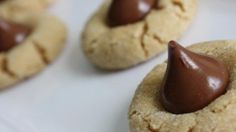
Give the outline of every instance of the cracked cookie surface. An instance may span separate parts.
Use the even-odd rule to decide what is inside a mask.
[[[236,127],[236,118],[235,120],[236,112],[236,95],[235,97],[236,89],[236,41],[214,41],[210,42],[207,42],[194,45],[189,47],[189,49],[195,52],[208,55],[218,59],[225,63],[229,71],[230,75],[230,81],[227,89],[227,93],[219,97],[209,105],[203,109],[192,113],[176,115],[165,111],[160,102],[156,102],[157,95],[159,95],[160,89],[166,69],[167,64],[165,63],[161,64],[156,67],[148,74],[140,85],[136,92],[131,105],[129,113],[130,128],[132,132],[166,132],[170,131],[181,132],[217,132],[224,131],[231,132],[235,131]]]
[[[35,13],[22,13],[24,14],[19,14],[15,17],[10,16],[6,17],[0,16],[2,18],[12,22],[21,24],[29,27],[33,30],[31,34],[26,38],[24,42],[14,47],[6,52],[0,52],[0,89],[10,86],[22,80],[26,79],[42,70],[57,57],[62,50],[63,50],[67,34],[66,28],[64,24],[56,17],[48,15]]]
[[[172,39],[178,39],[183,33],[187,28],[191,22],[196,11],[197,5],[197,0],[159,0],[158,6],[159,8],[153,10],[147,15],[145,19],[136,23],[117,27],[109,27],[107,23],[107,14],[112,0],[107,0],[95,14],[91,18],[88,22],[82,35],[82,46],[85,53],[89,60],[97,66],[104,69],[112,70],[123,69],[131,67],[148,60],[159,54],[167,48],[167,42]]]
[[[6,15],[14,15],[15,13],[24,12],[41,11],[51,4],[54,0],[2,0],[4,1],[0,2],[0,14],[1,16]]]

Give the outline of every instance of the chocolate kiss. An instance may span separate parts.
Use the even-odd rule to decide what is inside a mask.
[[[181,114],[185,113],[194,112],[203,108],[209,104],[218,97],[226,92],[227,87],[229,79],[229,74],[225,65],[221,62],[213,58],[206,56],[194,53],[182,47],[172,40],[169,44],[169,53],[167,70],[165,76],[160,93],[160,100],[164,108],[168,111],[175,114]]]
[[[156,3],[157,0],[113,0],[110,9],[108,13],[109,24],[112,26],[126,25],[127,24],[136,22],[142,19],[149,13],[151,9],[155,7]]]
[[[30,34],[31,30],[31,29],[25,26],[18,24],[10,22],[0,19],[0,52],[5,51],[7,51],[12,48],[18,44],[22,43],[29,34]]]

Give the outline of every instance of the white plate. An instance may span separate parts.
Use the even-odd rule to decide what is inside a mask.
[[[59,0],[52,8],[51,12],[62,18],[68,26],[70,30],[70,35],[68,40],[67,47],[61,56],[41,74],[8,90],[4,91],[0,93],[0,107],[4,112],[0,111],[0,131],[9,132],[30,132],[34,131],[45,132],[125,132],[129,131],[127,118],[128,108],[135,90],[137,86],[148,72],[156,65],[162,62],[166,57],[165,53],[159,57],[139,66],[125,71],[117,72],[103,72],[96,69],[87,62],[80,49],[80,45],[79,36],[87,19],[95,10],[103,0]],[[180,42],[185,45],[188,45],[197,42],[220,39],[236,39],[236,29],[235,25],[236,19],[236,0],[200,0],[200,6],[198,15],[190,28]]]

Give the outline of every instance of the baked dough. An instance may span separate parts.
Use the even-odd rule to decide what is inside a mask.
[[[192,20],[197,8],[197,0],[159,0],[159,5],[160,9],[156,9],[151,11],[144,20],[136,23],[123,26],[116,27],[112,27],[108,26],[107,21],[107,14],[112,0],[107,0],[95,14],[91,18],[88,22],[86,26],[82,35],[82,46],[85,53],[89,60],[97,66],[103,69],[113,70],[129,68],[147,60],[159,54],[167,48],[167,42],[174,39],[178,39],[188,27]]]
[[[63,50],[67,34],[66,28],[64,24],[56,17],[44,14],[32,13],[27,13],[19,14],[14,17],[9,16],[5,17],[0,17],[9,21],[25,25],[30,27],[34,30],[32,32],[23,43],[18,45],[14,47],[10,50],[6,52],[0,52],[0,89],[10,86],[39,72],[43,69],[56,58],[59,54]]]
[[[165,72],[167,64],[165,63],[159,65],[150,72],[140,85],[136,92],[131,105],[129,113],[130,127],[132,132],[193,132],[232,132],[236,130],[236,90],[236,41],[215,41],[211,42],[207,42],[194,45],[188,48],[195,52],[208,55],[218,59],[225,63],[229,71],[230,75],[230,80],[228,88],[226,93],[218,98],[209,105],[203,109],[196,112],[185,114],[172,114],[164,110],[160,103],[156,100],[159,94],[161,85]]]
[[[6,15],[10,15],[21,12],[28,12],[37,11],[35,12],[41,11],[55,0],[5,0],[2,2],[0,2],[0,16]]]

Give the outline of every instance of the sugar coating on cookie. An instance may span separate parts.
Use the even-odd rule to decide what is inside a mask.
[[[159,94],[161,86],[166,69],[167,64],[165,63],[159,65],[155,68],[148,74],[140,85],[136,92],[131,105],[129,113],[130,128],[132,132],[156,132],[175,131],[180,132],[199,131],[207,131],[211,132],[216,131],[232,131],[236,129],[236,124],[235,120],[236,112],[235,113],[236,105],[236,95],[235,97],[236,90],[236,86],[235,82],[236,78],[236,41],[214,41],[212,42],[207,42],[194,45],[188,48],[197,53],[208,55],[220,60],[226,65],[229,71],[230,75],[230,81],[227,90],[226,94],[219,97],[209,105],[201,110],[194,112],[186,114],[173,114],[166,111],[162,106],[156,99]]]
[[[43,14],[31,13],[18,14],[18,15],[14,17],[9,16],[7,17],[3,17],[3,19],[24,25],[29,26],[32,30],[31,34],[26,38],[24,42],[14,47],[6,52],[0,52],[0,89],[10,86],[20,81],[30,77],[41,71],[59,55],[64,48],[64,46],[67,34],[66,28],[64,24],[56,17]]]
[[[107,0],[100,8],[91,18],[88,22],[86,26],[82,35],[82,46],[85,53],[88,58],[92,63],[101,68],[110,70],[123,69],[134,66],[147,60],[159,54],[166,49],[168,41],[172,39],[178,39],[188,27],[192,20],[197,8],[197,0],[181,0],[177,1],[173,0],[159,0],[158,5],[159,9],[154,9],[146,16],[144,20],[131,24],[115,27],[110,27],[107,23],[107,17],[108,11],[112,0]]]

